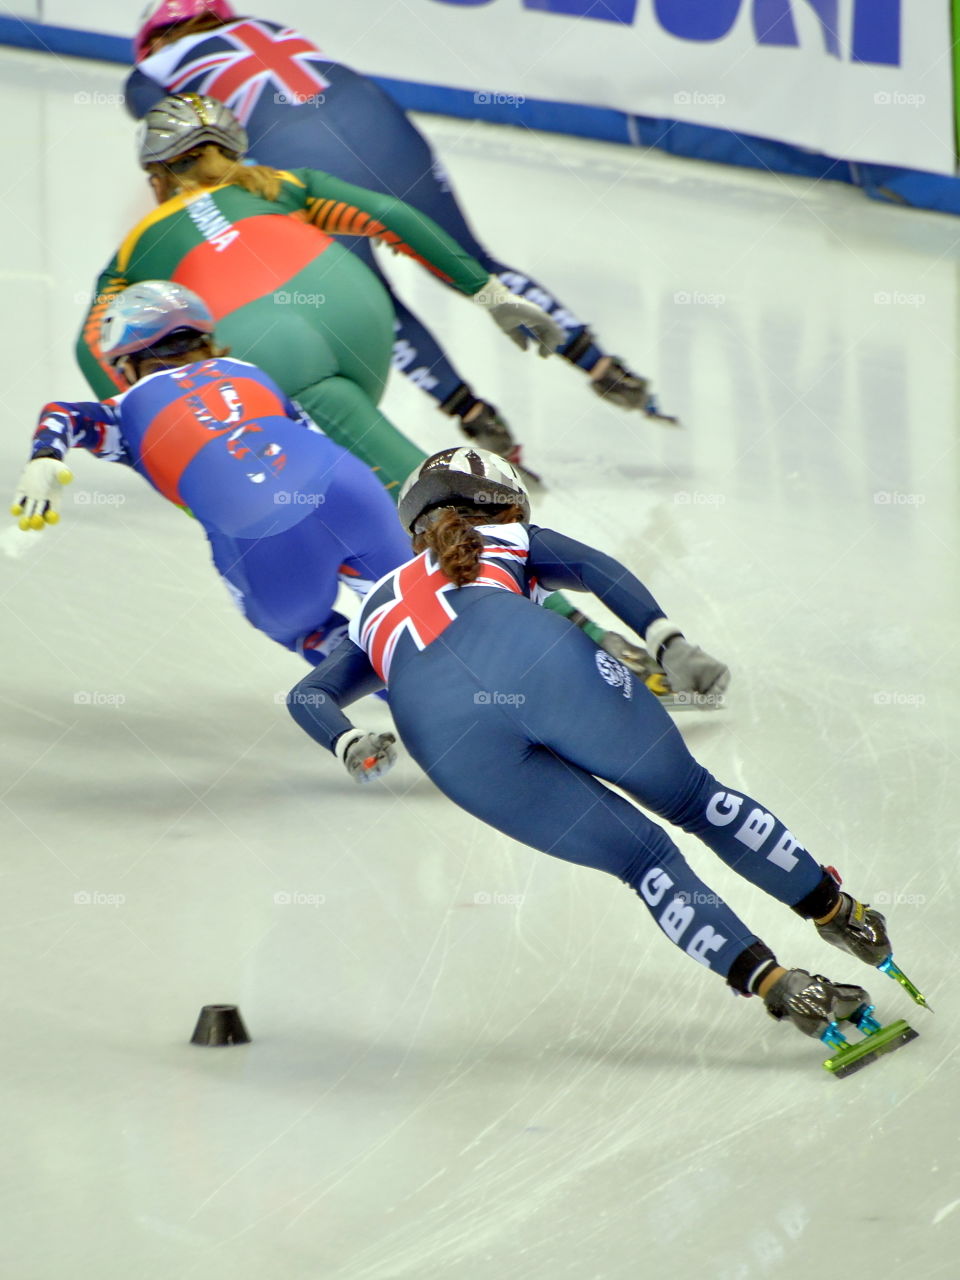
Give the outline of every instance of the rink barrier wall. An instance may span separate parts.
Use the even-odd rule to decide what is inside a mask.
[[[633,115],[614,109],[534,99],[518,104],[477,103],[475,91],[375,76],[370,77],[405,109],[466,118],[662,150],[672,155],[822,180],[840,181],[861,187],[871,198],[960,216],[960,178],[904,168],[842,160],[760,136],[671,120]],[[132,65],[132,44],[129,39],[101,33],[0,16],[0,44],[51,54]],[[958,123],[960,131],[960,49],[956,36],[960,31],[960,0],[952,0],[955,28],[953,48]]]

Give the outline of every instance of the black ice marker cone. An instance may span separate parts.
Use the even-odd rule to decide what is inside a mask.
[[[224,1046],[250,1043],[250,1038],[237,1006],[233,1005],[219,1004],[206,1006],[202,1008],[190,1042],[195,1045],[208,1046]]]

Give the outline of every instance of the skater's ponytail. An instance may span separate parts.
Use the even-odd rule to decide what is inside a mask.
[[[209,142],[198,149],[167,162],[154,162],[147,166],[147,173],[165,177],[181,190],[187,190],[225,185],[236,185],[271,202],[276,200],[281,190],[282,178],[280,171],[264,165],[246,165],[241,158],[232,157],[215,144]]]
[[[495,512],[473,507],[443,507],[435,520],[424,530],[414,536],[413,549],[418,552],[429,549],[436,555],[441,572],[459,587],[472,582],[479,576],[483,541],[474,526],[478,524],[513,523],[524,520],[525,514],[521,507],[515,505],[505,509],[499,507]]]

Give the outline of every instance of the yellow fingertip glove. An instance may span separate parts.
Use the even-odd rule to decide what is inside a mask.
[[[58,523],[60,519],[60,516],[58,512],[54,510],[50,510],[43,516],[43,521],[50,525],[54,525]]]

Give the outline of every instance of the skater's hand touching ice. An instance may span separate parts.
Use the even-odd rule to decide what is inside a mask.
[[[729,683],[730,673],[726,665],[714,658],[699,647],[688,642],[677,627],[662,617],[649,626],[644,637],[649,651],[654,654],[664,670],[674,691],[708,696],[712,701],[719,702]]]
[[[350,775],[356,782],[365,783],[384,776],[394,765],[398,757],[395,734],[389,733],[376,733],[353,729],[341,734],[334,745],[335,754],[342,762]]]
[[[710,695],[718,699],[723,695],[729,683],[730,673],[727,666],[681,636],[676,636],[668,642],[660,658],[660,662],[674,690],[680,692],[691,692],[703,695]]]
[[[539,346],[539,354],[544,357],[551,355],[565,339],[566,333],[541,307],[511,292],[495,275],[491,275],[486,285],[475,295],[473,299],[488,310],[495,322],[522,350],[526,350],[528,343],[528,333],[533,335]]]
[[[46,524],[56,524],[59,520],[59,510],[62,487],[73,479],[72,473],[60,459],[50,456],[33,458],[23,470],[14,492],[11,510],[12,515],[19,518],[19,527],[23,530],[43,530]]]

